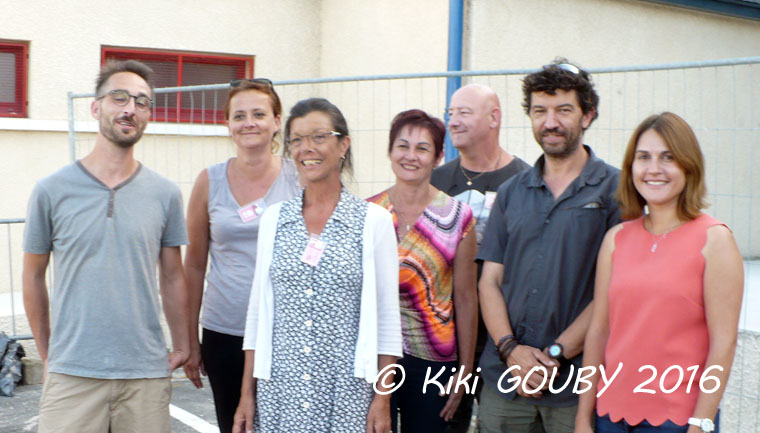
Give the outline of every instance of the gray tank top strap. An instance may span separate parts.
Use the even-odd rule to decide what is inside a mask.
[[[263,197],[253,202],[259,215],[243,220],[246,209],[250,207],[251,203],[240,206],[232,194],[227,177],[227,167],[230,160],[208,167],[209,187],[208,209],[209,219],[209,264],[206,278],[207,284],[203,304],[202,326],[216,332],[239,336],[244,334],[246,314],[250,289],[255,267],[258,236],[259,216],[267,207],[282,201],[288,200],[300,192],[300,185],[294,163],[288,159],[283,159],[280,173]]]
[[[209,181],[209,186],[208,209],[212,209],[217,206],[230,206],[233,204],[229,202],[228,198],[232,195],[230,189],[226,174],[228,164],[231,160],[231,158],[226,161],[209,166],[207,170]]]

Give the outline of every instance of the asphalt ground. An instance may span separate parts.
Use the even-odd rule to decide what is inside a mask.
[[[198,390],[185,378],[176,373],[172,381],[173,391],[170,410],[172,415],[171,426],[171,432],[188,433],[218,433],[211,390],[208,382],[204,378],[204,387]],[[42,385],[23,385],[16,388],[13,397],[0,396],[0,433],[28,433],[37,431],[37,423]]]

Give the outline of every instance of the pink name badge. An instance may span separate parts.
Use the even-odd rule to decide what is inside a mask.
[[[312,266],[316,267],[326,247],[326,242],[322,241],[317,235],[311,235],[308,243],[302,256],[301,261]]]
[[[497,194],[496,192],[492,191],[486,191],[485,196],[485,208],[490,210],[492,208],[496,198]]]
[[[238,209],[238,213],[243,223],[247,223],[255,219],[263,213],[263,209],[260,205],[256,204],[252,204]]]

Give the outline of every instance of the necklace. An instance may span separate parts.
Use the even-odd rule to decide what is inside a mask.
[[[459,165],[462,173],[465,177],[467,180],[467,184],[468,186],[472,186],[474,180],[478,178],[486,173],[493,171],[495,171],[499,164],[502,153],[500,148],[499,153],[499,154],[493,169],[489,171],[487,171],[481,172],[476,175],[472,177],[468,176],[464,168],[461,164],[461,159]]]
[[[664,240],[670,232],[678,227],[683,223],[679,221],[664,232],[660,235],[655,235],[650,232],[654,238],[654,241],[650,249],[650,253],[654,253],[657,249],[659,242]],[[650,224],[651,226],[651,221]]]
[[[410,231],[411,227],[416,223],[416,219],[413,219],[414,214],[419,216],[424,211],[424,207],[419,213],[414,209],[410,212],[405,211],[401,211],[397,205],[399,202],[398,200],[394,200],[393,196],[389,190],[388,192],[388,196],[393,206],[393,211],[397,216],[397,220],[399,229],[405,228],[404,233],[399,234],[402,235]]]
[[[398,209],[394,207],[394,210],[396,214],[397,214],[399,218],[398,219],[399,227],[404,226],[405,226],[405,230],[407,233],[410,229],[409,219],[407,219],[403,212],[399,211]]]

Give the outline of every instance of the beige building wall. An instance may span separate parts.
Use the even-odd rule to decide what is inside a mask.
[[[67,92],[83,93],[92,92],[101,57],[101,45],[255,56],[254,74],[276,80],[319,76],[321,49],[320,0],[280,0],[273,2],[242,0],[227,0],[218,2],[169,0],[154,1],[140,0],[122,4],[75,0],[64,2],[44,0],[34,2],[3,0],[0,18],[0,39],[29,41],[28,82],[28,119],[0,119],[0,176],[6,185],[12,184],[13,188],[3,188],[3,198],[0,202],[0,218],[24,217],[27,198],[36,179],[52,172],[69,161],[68,153]],[[77,106],[77,120],[87,120],[86,113]]]
[[[335,77],[414,73],[445,71],[447,65],[448,17],[448,0],[416,0],[360,1],[324,0],[322,14],[322,39],[323,53],[321,71],[323,77]],[[379,83],[371,82],[349,83],[324,87],[318,91],[337,105],[347,118],[352,136],[356,181],[352,188],[359,196],[366,197],[389,187],[394,179],[387,156],[388,130],[393,116],[404,109],[423,108],[440,116],[445,106],[445,87],[431,87],[421,80],[404,80]]]
[[[656,4],[641,0],[582,0],[564,1],[542,0],[467,0],[465,22],[465,56],[463,61],[465,69],[533,68],[548,63],[556,56],[564,56],[586,67],[618,66],[722,59],[736,57],[755,56],[760,54],[760,22]]]
[[[322,77],[391,74],[445,71],[447,63],[447,49],[449,12],[447,0],[410,0],[364,1],[322,0],[322,62],[320,70]]]
[[[468,0],[466,4],[464,68],[474,70],[538,68],[560,55],[587,68],[676,63],[756,56],[760,55],[760,22],[634,0],[575,0],[571,2],[557,2],[549,0]],[[760,161],[760,137],[749,132],[760,127],[760,113],[756,102],[759,95],[760,66],[733,68],[632,73],[626,74],[595,74],[595,80],[600,96],[600,116],[586,134],[586,142],[594,146],[595,152],[613,165],[619,165],[624,147],[633,128],[648,115],[668,110],[678,113],[696,128],[706,159],[707,183],[712,205],[706,211],[731,225],[745,257],[760,257],[760,226],[751,222],[760,212],[760,176],[752,172]],[[499,89],[503,107],[503,135],[502,145],[531,162],[541,153],[530,134],[523,133],[528,121],[521,106],[522,94],[519,80],[485,82]]]

